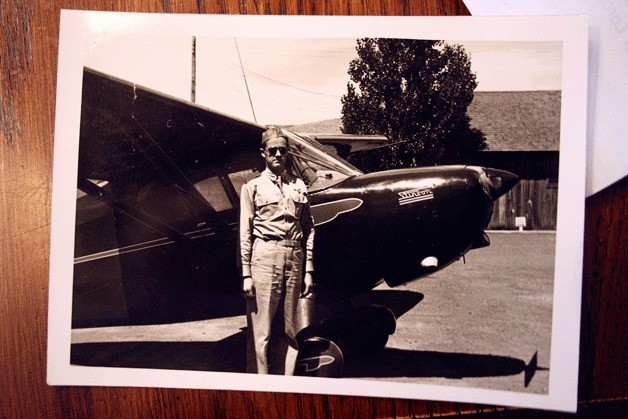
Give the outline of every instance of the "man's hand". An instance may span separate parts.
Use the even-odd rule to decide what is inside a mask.
[[[243,292],[246,297],[254,297],[255,295],[255,291],[253,279],[249,276],[243,278],[243,287],[242,285]]]
[[[311,272],[307,272],[304,277],[303,281],[304,287],[303,291],[301,295],[303,297],[307,297],[312,291],[314,282],[313,280],[313,276]]]

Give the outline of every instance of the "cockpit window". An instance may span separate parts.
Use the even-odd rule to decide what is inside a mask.
[[[316,142],[288,131],[284,130],[289,138],[290,149],[289,153],[291,157],[289,161],[290,167],[288,167],[294,174],[302,178],[306,184],[309,192],[312,192],[328,188],[348,178],[362,173],[356,168],[339,157],[330,154]]]
[[[218,212],[233,208],[232,205],[224,188],[217,176],[213,176],[195,183],[194,186],[198,191],[213,208],[213,209]]]
[[[229,173],[228,176],[239,198],[241,191],[242,185],[243,185],[250,180],[258,175],[259,171],[255,169],[245,169],[240,171]]]

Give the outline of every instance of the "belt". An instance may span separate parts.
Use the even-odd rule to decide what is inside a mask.
[[[291,247],[296,248],[301,246],[300,242],[295,240],[281,240],[283,241],[279,241],[278,244],[279,245],[287,247]]]
[[[260,239],[263,241],[267,243],[273,243],[278,246],[290,247],[295,248],[301,247],[301,245],[300,241],[294,240],[280,240],[264,239]]]

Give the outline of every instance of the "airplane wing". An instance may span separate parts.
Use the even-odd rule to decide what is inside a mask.
[[[363,151],[372,149],[386,145],[389,141],[387,137],[383,135],[369,135],[347,134],[305,133],[296,132],[299,136],[307,137],[322,144],[332,146],[336,149],[336,152],[340,157],[345,158],[352,152]]]
[[[227,156],[232,149],[255,143],[253,150],[257,151],[259,138],[266,127],[232,117],[134,84],[85,67],[83,77],[83,85],[79,166],[79,178],[96,179],[126,178],[159,161],[160,165],[170,166],[174,174],[174,166],[184,169],[202,166],[203,153],[207,150]],[[211,160],[216,161],[216,156],[212,155]]]
[[[188,211],[190,221],[208,217],[215,219],[213,204],[202,192],[204,187],[198,183],[217,176],[218,169],[225,166],[237,168],[247,158],[258,160],[259,139],[265,127],[232,117],[90,69],[85,67],[83,75],[82,107],[78,167],[78,188],[83,192],[129,213],[174,238],[173,229],[164,228],[166,223],[174,227],[176,217],[164,213],[163,206],[146,206],[139,202],[153,195],[180,197],[180,205]],[[232,201],[236,191],[226,190]],[[101,189],[99,182],[107,185]],[[214,228],[220,227],[216,221]]]
[[[83,74],[74,248],[73,326],[80,327],[91,325],[169,322],[203,316],[232,314],[235,309],[225,304],[196,298],[199,289],[209,294],[215,290],[233,292],[234,299],[241,300],[235,262],[238,194],[238,187],[264,165],[259,155],[260,137],[266,127],[234,118],[85,67]]]

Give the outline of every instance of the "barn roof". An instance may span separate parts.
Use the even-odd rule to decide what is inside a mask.
[[[485,135],[489,151],[552,151],[559,150],[561,91],[522,91],[520,92],[475,92],[473,101],[468,109],[472,126],[481,130]]]
[[[508,92],[475,92],[473,101],[467,110],[471,120],[471,126],[479,129],[485,134],[488,147],[486,151],[559,151],[561,91],[510,91]],[[290,127],[297,132],[314,132],[332,134],[341,134],[341,119],[331,119]]]

